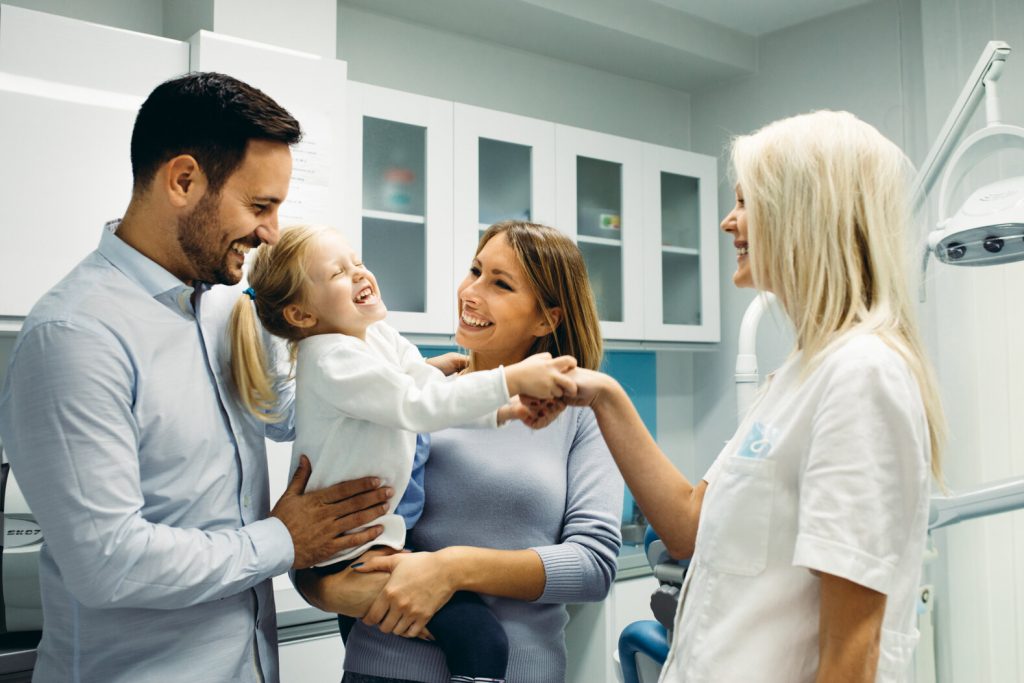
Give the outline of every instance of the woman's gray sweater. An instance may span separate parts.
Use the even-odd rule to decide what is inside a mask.
[[[614,580],[620,536],[623,484],[589,408],[568,408],[552,425],[536,432],[517,422],[498,430],[450,429],[434,433],[424,481],[426,498],[423,516],[409,535],[409,547],[430,551],[453,545],[536,550],[543,562],[547,580],[544,592],[535,603],[484,596],[506,631],[510,647],[507,677],[508,683],[561,683],[565,679],[566,655],[563,630],[569,618],[564,604],[603,600]],[[346,646],[345,671],[431,683],[447,683],[449,677],[442,652],[432,643],[386,635],[357,621]]]

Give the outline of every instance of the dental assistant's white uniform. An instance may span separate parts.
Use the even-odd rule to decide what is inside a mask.
[[[693,559],[685,582],[670,653],[663,670],[662,682],[813,682],[818,666],[820,581],[811,570],[833,574],[887,595],[877,681],[903,681],[916,642],[915,607],[926,534],[930,484],[930,440],[919,386],[904,359],[876,335],[859,334],[839,343],[812,371],[801,378],[801,357],[795,356],[776,372],[765,392],[710,469]]]

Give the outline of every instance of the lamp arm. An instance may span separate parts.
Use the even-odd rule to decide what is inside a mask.
[[[751,404],[758,388],[759,374],[756,353],[756,342],[758,326],[765,310],[777,301],[776,296],[769,292],[759,292],[746,309],[741,323],[735,372],[735,381],[737,385],[737,403],[738,415],[741,420]]]

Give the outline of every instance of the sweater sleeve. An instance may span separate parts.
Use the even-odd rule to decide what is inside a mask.
[[[601,434],[592,411],[582,408],[578,413],[576,434],[568,457],[566,504],[560,544],[532,548],[540,555],[546,574],[546,586],[537,603],[571,603],[600,601],[605,598],[615,578],[618,552],[621,546],[620,519],[624,489],[624,484]]]

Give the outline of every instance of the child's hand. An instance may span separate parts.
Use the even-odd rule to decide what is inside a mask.
[[[425,359],[427,363],[442,371],[444,375],[449,376],[461,371],[467,367],[469,361],[469,357],[455,352],[450,352],[431,358]]]
[[[522,422],[533,429],[541,429],[549,425],[565,410],[567,403],[562,399],[540,399],[529,396],[520,396],[521,402],[527,413],[526,417],[520,418]]]
[[[518,363],[505,367],[506,382],[511,395],[524,394],[544,399],[575,395],[576,391],[575,383],[567,373],[576,367],[576,359],[570,356],[553,357],[547,352],[533,355]]]
[[[499,427],[511,420],[516,420],[525,421],[530,415],[530,411],[523,405],[518,396],[512,396],[510,402],[497,410],[497,423]]]

